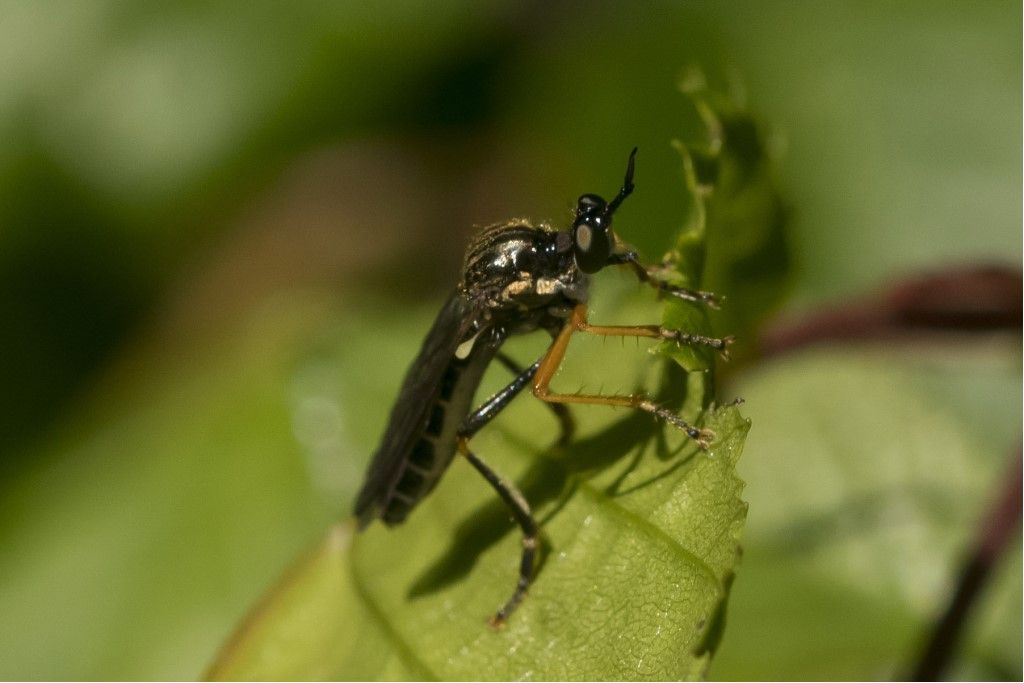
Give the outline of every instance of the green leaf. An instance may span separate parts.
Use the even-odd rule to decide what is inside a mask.
[[[821,349],[782,359],[744,377],[737,388],[757,426],[749,444],[759,455],[740,464],[752,510],[745,535],[743,572],[730,601],[730,631],[710,673],[719,680],[807,678],[810,672],[824,680],[892,679],[907,675],[926,634],[950,598],[965,553],[1008,468],[1010,451],[1019,441],[1021,405],[1018,345],[1010,340],[951,352],[951,347],[906,346],[883,349]],[[1014,679],[1020,669],[1020,540],[1008,548],[974,613],[985,620],[957,646],[957,657],[967,679]],[[828,657],[809,663],[808,652],[828,652]]]
[[[379,523],[356,535],[350,522],[336,526],[316,551],[299,563],[242,626],[208,673],[214,679],[693,679],[703,677],[722,634],[726,601],[739,551],[739,536],[747,512],[735,468],[749,426],[734,405],[704,411],[713,400],[710,353],[670,344],[657,347],[686,369],[630,351],[619,364],[609,359],[608,345],[574,340],[569,366],[585,358],[582,374],[592,377],[597,367],[606,393],[614,388],[656,390],[666,405],[680,405],[685,419],[714,431],[715,438],[706,452],[685,435],[640,413],[623,414],[592,406],[576,410],[581,435],[566,451],[552,446],[536,424],[553,423],[540,402],[517,402],[473,442],[475,452],[518,485],[543,525],[543,555],[528,597],[500,631],[485,622],[511,592],[520,559],[520,538],[505,506],[465,463],[455,461],[436,492],[418,506],[408,522],[389,530]],[[699,213],[686,226],[673,253],[690,257],[666,259],[666,278],[695,287],[700,272],[691,265],[703,249],[704,218]],[[664,304],[664,321],[687,331],[711,335],[708,315],[688,302],[671,299]],[[593,300],[626,322],[643,313],[644,304],[629,299],[620,287],[603,287]]]
[[[5,479],[0,518],[0,679],[170,680],[197,677],[256,594],[334,518],[325,502],[339,495],[329,476],[310,477],[310,467],[293,435],[288,393],[299,349],[330,314],[323,298],[292,296],[286,304],[256,309],[215,341],[185,334],[186,342],[160,342],[138,356],[147,362],[122,364],[35,457],[36,467],[26,476]]]
[[[790,270],[786,231],[786,211],[774,179],[773,155],[757,120],[731,97],[709,86],[701,70],[692,66],[682,73],[678,86],[692,101],[707,131],[708,140],[700,146],[688,146],[677,140],[672,143],[683,158],[684,183],[691,201],[689,215],[672,248],[663,259],[665,267],[657,277],[672,284],[696,289],[707,268],[707,287],[727,303],[716,316],[720,329],[749,343],[739,346],[739,355],[749,355],[757,326],[782,299]],[[697,329],[708,327],[705,307],[679,302],[666,307],[663,325],[675,329]],[[713,368],[713,353],[708,349],[683,348],[673,352],[667,343],[661,348],[689,369]]]
[[[390,531],[379,525],[355,536],[350,522],[335,527],[317,550],[295,568],[244,625],[209,673],[213,679],[460,679],[563,678],[695,679],[703,675],[720,632],[715,628],[734,565],[746,506],[738,499],[742,484],[733,471],[748,427],[733,406],[710,414],[708,424],[719,436],[707,453],[688,447],[667,461],[648,453],[636,467],[591,478],[568,478],[569,466],[556,460],[534,460],[522,486],[529,498],[548,490],[558,499],[541,507],[548,553],[531,594],[504,629],[495,632],[485,622],[511,587],[519,554],[519,537],[503,519],[508,515],[467,467],[453,466],[442,487],[407,523]],[[573,459],[630,448],[630,434],[646,433],[640,448],[657,451],[658,434],[630,417],[575,449]]]

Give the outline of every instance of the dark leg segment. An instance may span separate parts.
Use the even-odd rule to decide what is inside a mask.
[[[531,513],[529,505],[519,490],[489,467],[469,450],[466,438],[460,438],[458,442],[458,450],[491,485],[509,508],[523,532],[521,561],[518,581],[512,595],[490,620],[490,624],[495,627],[501,626],[524,598],[526,594],[533,576],[534,563],[538,542],[538,526]]]
[[[649,285],[665,294],[686,300],[705,304],[714,309],[719,309],[720,299],[713,293],[673,286],[651,278],[649,268],[640,263],[638,253],[631,251],[620,253],[615,253],[609,256],[608,265],[626,265],[630,267],[641,282]]]
[[[547,402],[543,403],[551,409],[559,423],[561,431],[557,444],[564,446],[571,442],[572,437],[575,431],[575,424],[570,411],[566,405]],[[502,352],[499,352],[496,357],[504,366],[516,375],[522,375],[524,372],[523,368],[514,360]],[[534,371],[539,367],[540,359],[534,365]]]
[[[499,413],[525,388],[531,384],[543,359],[538,360],[526,369],[521,369],[512,359],[500,353],[497,358],[504,365],[517,374],[513,381],[487,400],[464,420],[460,429],[457,446],[458,450],[488,482],[496,491],[512,512],[523,533],[522,545],[523,549],[518,581],[512,595],[490,620],[492,626],[501,626],[525,596],[533,575],[534,563],[538,542],[538,525],[532,516],[528,502],[513,484],[504,479],[477,457],[468,447],[468,440]],[[573,431],[573,423],[565,406],[550,404],[562,425],[562,436],[559,442],[568,441]]]
[[[491,420],[515,398],[530,383],[540,366],[541,360],[539,360],[524,370],[516,368],[518,375],[511,383],[492,396],[482,405],[465,418],[459,430],[459,435],[467,439],[471,437]]]

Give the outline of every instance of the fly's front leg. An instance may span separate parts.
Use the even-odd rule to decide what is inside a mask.
[[[643,394],[625,395],[585,394],[578,393],[568,394],[552,392],[549,386],[565,355],[572,334],[578,331],[601,335],[664,338],[662,327],[652,326],[616,327],[590,325],[586,318],[586,306],[581,304],[574,309],[570,318],[540,362],[533,382],[533,393],[542,400],[553,403],[573,403],[629,407],[645,411],[671,424],[685,433],[702,448],[707,449],[715,434],[710,430],[693,427],[673,412],[657,405]]]
[[[573,326],[574,330],[602,336],[620,336],[641,337],[673,341],[680,345],[702,346],[717,350],[724,360],[729,360],[728,347],[735,341],[735,337],[731,336],[716,338],[669,329],[654,325],[616,326],[599,326],[588,324],[585,313],[580,316],[572,315],[569,324]],[[642,267],[634,260],[628,262],[634,265],[646,274]],[[698,292],[694,294],[713,296],[705,292]],[[660,286],[655,281],[645,280],[656,286]],[[676,290],[690,292],[690,290],[682,290],[675,288]]]
[[[665,328],[655,325],[615,326],[600,326],[590,325],[585,319],[576,323],[574,330],[601,336],[617,336],[640,337],[673,341],[679,344],[693,346],[704,346],[717,350],[723,359],[728,360],[729,355],[728,347],[736,340],[732,335],[721,338],[714,338]]]
[[[721,299],[711,292],[690,289],[671,285],[651,277],[651,268],[645,266],[640,262],[638,254],[632,250],[620,253],[613,253],[608,260],[608,265],[626,265],[630,267],[640,281],[667,295],[676,297],[684,300],[702,303],[714,309],[720,308]]]

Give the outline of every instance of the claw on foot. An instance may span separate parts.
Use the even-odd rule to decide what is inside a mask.
[[[679,346],[685,345],[698,346],[705,346],[717,350],[723,359],[727,361],[731,358],[728,347],[735,342],[735,337],[731,335],[721,338],[706,337],[701,335],[687,333],[678,330],[662,329],[660,333],[661,338],[669,341],[673,341]]]
[[[721,341],[722,343],[719,349],[719,353],[723,360],[729,361],[731,357],[729,351],[729,347],[734,343],[736,339],[734,335],[729,335],[722,338]]]

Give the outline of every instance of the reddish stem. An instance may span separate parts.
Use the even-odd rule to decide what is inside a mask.
[[[764,356],[775,356],[819,342],[882,339],[887,339],[916,331],[979,331],[1022,329],[1022,276],[1019,270],[996,266],[959,268],[905,279],[879,293],[857,299],[849,303],[820,310],[798,319],[785,319],[767,328],[760,338],[760,350]]]

